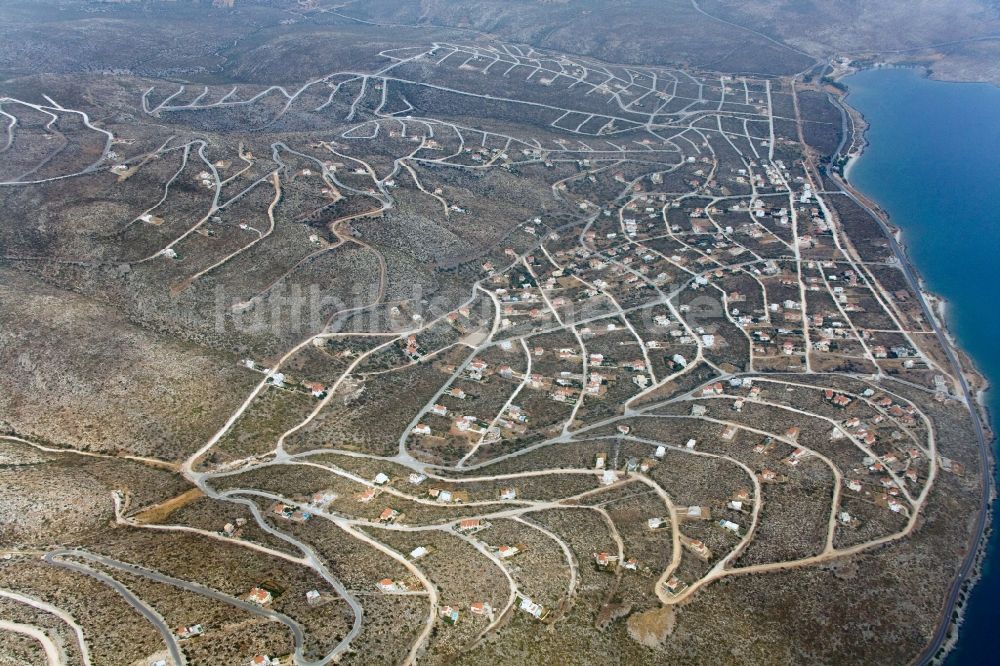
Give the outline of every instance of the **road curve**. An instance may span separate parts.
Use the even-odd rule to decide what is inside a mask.
[[[163,638],[169,653],[171,660],[175,666],[184,666],[186,661],[174,635],[161,616],[151,607],[132,593],[128,588],[113,578],[103,573],[81,564],[60,559],[62,556],[73,555],[86,557],[90,554],[69,550],[59,550],[47,553],[43,556],[43,560],[50,564],[76,571],[97,579],[112,588],[149,621],[159,632]],[[90,558],[99,561],[105,559],[91,556]]]
[[[146,568],[112,559],[91,552],[72,550],[62,550],[47,554],[44,559],[52,563],[80,570],[91,575],[98,573],[84,565],[70,566],[74,564],[60,559],[56,560],[50,559],[69,555],[90,560],[98,563],[158,582],[183,589],[241,609],[250,613],[281,624],[287,627],[292,634],[295,645],[294,659],[296,664],[307,666],[318,666],[330,662],[340,652],[332,652],[315,661],[307,660],[304,655],[305,633],[297,622],[285,614],[262,607],[196,583],[175,578]],[[107,577],[110,581],[115,579]]]
[[[44,613],[50,614],[62,620],[74,633],[82,661],[85,666],[91,666],[92,662],[84,633],[82,628],[71,615],[59,607],[35,598],[12,590],[0,589],[0,596],[10,599],[16,602],[30,606]]]
[[[0,620],[0,630],[17,633],[31,637],[40,643],[45,652],[48,666],[60,666],[63,662],[60,652],[53,640],[40,629],[32,625],[17,623],[5,620]]]
[[[923,311],[948,359],[969,410],[978,443],[981,474],[981,500],[974,538],[970,542],[970,548],[954,577],[943,609],[938,627],[926,647],[912,661],[923,666],[930,663],[946,641],[951,621],[959,596],[977,561],[979,549],[989,522],[992,481],[992,457],[981,416],[952,345],[924,296],[919,279],[904,250],[881,213],[874,210],[855,193],[852,186],[837,173],[827,169],[827,173],[840,190],[866,211],[877,223],[889,242],[890,247],[900,266]],[[848,121],[844,97],[831,96],[840,112],[842,119],[842,132],[846,132]],[[839,159],[841,151],[845,143],[843,139],[832,159],[835,165]]]

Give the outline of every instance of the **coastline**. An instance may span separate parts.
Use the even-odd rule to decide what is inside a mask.
[[[914,659],[915,664],[942,664],[957,643],[971,591],[980,581],[993,527],[993,505],[997,495],[994,480],[997,464],[992,447],[997,438],[985,394],[992,388],[987,377],[961,347],[949,325],[947,300],[931,291],[922,275],[911,259],[900,227],[893,224],[887,211],[856,189],[850,181],[850,172],[869,145],[866,135],[870,125],[862,113],[849,104],[850,88],[840,80],[862,69],[847,67],[837,71],[830,79],[838,84],[836,92],[829,93],[842,113],[842,140],[831,159],[834,166],[842,161],[840,174],[834,169],[827,170],[827,176],[873,216],[889,237],[902,263],[900,267],[913,282],[925,313],[931,320],[956,375],[955,379],[964,395],[976,431],[981,462],[982,494],[978,533],[957,570],[942,608],[938,628],[928,645]],[[907,67],[920,70],[923,77],[932,78],[926,66],[884,64],[864,69]],[[850,140],[850,152],[845,155],[841,152]]]
[[[963,350],[949,324],[947,315],[950,304],[947,299],[937,294],[930,289],[920,271],[911,258],[905,241],[903,229],[893,223],[890,215],[875,201],[854,187],[850,180],[850,170],[860,159],[869,145],[867,134],[870,125],[864,114],[849,103],[850,90],[846,85],[837,97],[847,118],[851,119],[852,150],[842,168],[842,176],[833,172],[828,175],[843,189],[863,204],[892,234],[918,284],[920,295],[929,306],[929,311],[959,358],[961,370],[965,376],[974,378],[976,383],[975,400],[981,411],[980,417],[989,435],[988,440],[992,443],[996,438],[992,423],[992,416],[984,396],[992,387],[990,380],[976,365],[974,360]],[[852,74],[870,69],[910,69],[919,70],[922,77],[944,83],[959,83],[963,82],[934,79],[927,67],[918,65],[879,64],[868,68],[851,68],[840,72],[834,80],[838,82],[843,78]],[[836,153],[832,160],[838,159]]]

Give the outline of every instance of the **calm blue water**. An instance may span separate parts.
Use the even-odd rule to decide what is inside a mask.
[[[913,69],[882,69],[863,71],[844,80],[850,91],[848,102],[863,113],[869,122],[868,148],[850,172],[850,181],[884,208],[901,231],[912,260],[929,288],[949,301],[949,327],[997,389],[990,392],[989,403],[995,422],[1000,414],[1000,162],[1000,88],[984,84],[948,83],[929,80]],[[972,594],[958,644],[948,663],[1000,663],[1000,523],[996,524],[992,535],[983,578]]]

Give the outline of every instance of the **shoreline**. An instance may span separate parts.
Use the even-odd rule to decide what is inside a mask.
[[[832,172],[829,176],[846,191],[853,195],[875,214],[881,223],[890,230],[908,265],[916,278],[920,295],[929,306],[929,312],[935,320],[952,348],[959,358],[959,368],[964,375],[973,377],[976,381],[975,402],[982,411],[980,417],[987,428],[990,443],[996,440],[991,414],[984,395],[993,388],[991,381],[976,365],[974,360],[961,346],[949,323],[947,315],[950,304],[948,300],[931,289],[910,255],[904,236],[904,230],[893,222],[889,213],[875,201],[855,187],[850,180],[850,170],[860,160],[869,144],[866,134],[870,125],[862,112],[849,104],[850,89],[846,84],[838,98],[848,116],[853,112],[861,122],[861,126],[854,124],[852,117],[853,149],[842,168],[842,176]],[[839,73],[834,80],[839,83],[842,78],[863,71],[875,69],[909,69],[920,70],[922,78],[944,83],[966,83],[959,81],[949,81],[933,78],[928,67],[917,65],[881,64],[864,68],[851,68]]]
[[[980,582],[993,528],[993,509],[996,498],[995,474],[997,462],[993,452],[996,434],[992,426],[992,415],[985,396],[992,388],[989,378],[977,367],[971,356],[962,349],[948,322],[948,300],[932,292],[909,254],[901,228],[893,223],[888,212],[856,188],[850,181],[850,172],[869,145],[866,135],[870,126],[863,113],[849,104],[850,88],[840,81],[845,77],[866,69],[903,68],[919,69],[924,78],[933,79],[928,67],[920,65],[880,64],[864,68],[848,67],[838,71],[831,78],[839,87],[837,94],[831,93],[842,113],[844,137],[831,159],[835,166],[845,157],[840,174],[833,168],[828,171],[828,177],[869,212],[891,237],[904,265],[899,266],[914,282],[925,313],[933,320],[935,331],[942,338],[954,372],[960,375],[954,378],[962,391],[976,430],[982,465],[982,496],[979,533],[957,570],[943,606],[937,631],[922,652],[915,656],[914,663],[927,664],[942,664],[957,644],[971,592]],[[851,143],[848,155],[841,154],[849,139]]]
[[[871,58],[890,57],[901,54],[867,52],[869,53],[858,56],[864,64],[860,66],[848,66],[852,73],[877,69],[920,69],[922,78],[941,83],[972,84],[1000,87],[1000,82],[989,78],[959,78],[941,75],[933,66],[936,61],[932,53],[926,53],[926,57],[913,60],[908,59],[888,60],[865,60],[865,55]],[[850,54],[840,53],[832,57],[851,57]],[[835,78],[840,78],[841,74],[837,74]]]

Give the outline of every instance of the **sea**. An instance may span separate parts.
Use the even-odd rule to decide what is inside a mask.
[[[848,181],[888,212],[892,223],[902,231],[902,240],[927,289],[947,300],[947,326],[995,388],[985,395],[995,428],[1000,410],[1000,87],[987,84],[942,82],[928,78],[922,68],[879,68],[862,71],[841,80],[849,89],[847,102],[863,114],[869,125],[866,150],[847,172]],[[957,644],[946,664],[1000,664],[1000,506],[994,504],[994,524],[981,577],[967,603]]]

